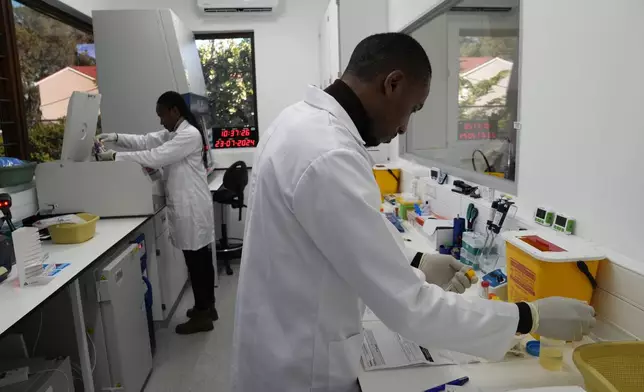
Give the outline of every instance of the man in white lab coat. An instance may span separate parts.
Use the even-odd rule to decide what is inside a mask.
[[[253,171],[237,302],[233,351],[233,390],[247,392],[356,391],[362,341],[361,319],[365,303],[390,328],[405,337],[427,347],[448,349],[490,358],[501,358],[511,345],[515,334],[535,331],[545,336],[569,340],[580,339],[594,323],[594,309],[580,302],[555,297],[531,304],[515,304],[468,298],[442,290],[451,283],[461,293],[470,283],[463,275],[462,265],[452,258],[420,256],[413,261],[426,275],[426,281],[419,278],[411,266],[402,244],[379,211],[380,193],[372,172],[373,163],[366,147],[389,141],[405,131],[411,115],[422,108],[429,93],[431,74],[430,62],[422,47],[412,38],[404,34],[390,33],[369,37],[358,45],[343,76],[325,91],[310,86],[304,100],[284,110],[266,132],[259,145]]]

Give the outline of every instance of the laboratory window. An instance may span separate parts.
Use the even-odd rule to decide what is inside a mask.
[[[419,41],[428,53],[433,66],[433,74],[430,94],[423,110],[412,118],[407,136],[401,142],[401,152],[403,156],[429,165],[443,168],[457,176],[510,192],[516,190],[517,133],[518,121],[518,75],[520,67],[519,46],[519,0],[507,0],[502,5],[470,0],[466,1],[445,1],[437,13],[431,14],[414,25],[407,32]]]
[[[0,125],[2,129],[2,153],[38,162],[60,159],[67,106],[73,91],[98,93],[96,74],[96,63],[91,24],[68,14],[41,1],[30,0],[18,1],[0,0],[2,23],[0,51]]]
[[[257,98],[256,81],[254,37],[254,33],[245,33],[205,34],[197,34],[195,38],[202,65],[207,94],[211,107],[214,135],[214,149],[250,147],[255,147],[258,142]]]

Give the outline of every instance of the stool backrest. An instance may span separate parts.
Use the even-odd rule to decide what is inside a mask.
[[[224,175],[223,182],[223,186],[227,189],[243,199],[243,192],[249,181],[248,176],[248,172],[247,165],[242,161],[236,162],[227,169]]]

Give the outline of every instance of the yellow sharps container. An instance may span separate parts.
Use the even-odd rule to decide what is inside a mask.
[[[381,195],[381,199],[384,199],[385,195],[398,193],[399,189],[401,174],[401,168],[395,168],[385,165],[375,165],[373,168],[373,172],[377,183],[380,189]]]
[[[605,259],[605,255],[587,242],[578,237],[565,235],[551,231],[517,231],[503,233],[503,237],[506,242],[506,255],[508,282],[508,302],[532,301],[543,298],[557,296],[577,299],[590,303],[596,283],[596,277],[600,262]]]

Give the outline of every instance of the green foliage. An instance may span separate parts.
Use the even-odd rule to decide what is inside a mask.
[[[76,44],[93,42],[93,37],[52,18],[44,15],[26,6],[14,7],[14,16],[22,79],[27,125],[30,130],[41,120],[39,89],[34,84],[38,81],[68,66],[75,65],[92,65],[96,62],[85,54],[78,54]]]
[[[250,38],[233,38],[229,39],[220,39],[198,40],[198,48],[202,64],[208,97],[213,109],[214,122],[216,126],[255,126],[257,122],[253,84],[252,47]]]
[[[5,152],[4,145],[3,137],[4,136],[0,135],[0,156],[5,156]]]
[[[96,61],[85,53],[78,53],[77,44],[93,43],[93,36],[80,31],[48,16],[42,14],[26,6],[14,6],[14,14],[16,34],[25,103],[26,120],[29,131],[30,153],[30,160],[41,162],[59,159],[62,147],[62,141],[64,130],[64,121],[49,123],[41,123],[40,97],[38,87],[34,84],[44,78],[51,75],[68,66],[79,65],[95,65]]]
[[[479,120],[488,119],[495,130],[504,129],[510,115],[509,110],[506,104],[506,96],[494,98],[481,104],[478,108],[476,103],[482,98],[491,93],[493,88],[498,85],[501,80],[509,76],[510,71],[504,70],[489,79],[479,81],[475,83],[463,77],[459,77],[459,120]]]
[[[459,120],[479,120],[486,119],[498,129],[504,129],[510,115],[506,97],[500,97],[484,102],[481,107],[476,107],[480,99],[491,93],[493,88],[502,80],[510,75],[510,71],[505,70],[488,79],[475,82],[463,77],[459,77],[459,116]],[[460,57],[498,57],[514,63],[514,56],[518,50],[518,37],[460,37]]]
[[[30,155],[30,160],[36,162],[46,162],[55,160],[59,160],[61,155],[64,132],[64,119],[53,122],[42,122],[36,125],[30,130],[29,135],[30,150],[32,151]]]
[[[518,37],[460,37],[460,53],[461,57],[498,57],[509,61],[513,61],[513,56],[518,50]]]

